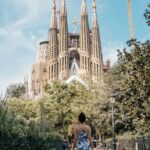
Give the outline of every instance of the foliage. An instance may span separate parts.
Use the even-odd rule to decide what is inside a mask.
[[[92,91],[93,95],[93,98],[90,104],[87,108],[87,112],[89,119],[90,123],[91,123],[90,125],[95,128],[96,131],[98,136],[102,139],[104,139],[106,137],[110,137],[111,135],[111,105],[109,101],[110,94],[111,90],[111,86],[105,81],[108,81],[108,76],[104,76],[104,81],[102,82],[94,82],[89,84],[89,91]],[[110,73],[106,74],[109,75],[109,74]]]
[[[24,141],[28,140],[28,137],[32,137],[33,141],[39,138],[47,140],[49,134],[51,134],[51,139],[55,138],[60,139],[67,136],[72,137],[73,133],[73,128],[78,122],[77,117],[80,112],[83,111],[86,113],[87,118],[87,122],[92,128],[92,134],[93,136],[97,134],[102,138],[105,136],[110,136],[111,132],[111,122],[110,118],[111,118],[110,112],[108,112],[109,108],[108,96],[110,91],[107,85],[99,82],[95,83],[89,83],[87,87],[77,82],[73,82],[69,84],[69,85],[63,82],[57,81],[50,85],[45,86],[45,90],[47,93],[46,97],[38,101],[33,100],[29,100],[21,98],[10,98],[5,102],[5,106],[1,111],[0,117],[1,121],[1,127],[0,132],[7,137],[14,138],[14,136],[21,140],[24,139]]]
[[[69,87],[67,84],[59,82],[54,82],[53,85],[47,85],[46,90],[49,95],[48,98],[51,104],[51,109],[53,110],[53,114],[54,118],[55,116],[57,117],[55,121],[55,126],[58,130],[60,129],[61,131],[59,132],[65,133],[66,129],[65,126],[66,128],[67,121],[68,123],[71,119],[71,104],[72,98],[74,95],[75,94],[70,92]]]
[[[41,126],[39,122],[40,119],[38,115],[39,110],[39,106],[38,102],[29,100],[17,99],[5,100],[1,99],[3,100],[0,100],[0,124],[1,124],[0,128],[1,142],[3,149],[30,149],[45,149],[50,146],[50,141],[57,140],[62,140],[62,138],[59,134],[54,131],[48,132],[50,131],[41,132],[40,128]]]
[[[149,4],[147,9],[146,10],[144,15],[146,19],[146,23],[147,23],[149,27],[150,25],[150,4]]]
[[[10,98],[16,97],[17,98],[24,97],[26,90],[24,84],[18,83],[20,84],[13,84],[9,85],[6,91],[6,96]]]
[[[63,146],[62,147],[62,143],[61,140],[58,140],[58,137],[55,137],[55,139],[53,134],[50,134],[43,138],[43,136],[32,136],[22,137],[24,136],[18,137],[18,134],[14,134],[8,135],[8,133],[2,132],[0,130],[1,138],[1,146],[2,150],[8,149],[25,150],[39,150],[52,149],[54,148],[59,149],[61,150]]]
[[[150,51],[150,41],[144,42],[146,43],[142,43],[135,41],[131,41],[127,44],[132,47],[131,53],[126,51],[128,50],[124,49],[123,52],[119,51],[118,57],[119,57],[117,65],[115,66],[113,71],[113,75],[115,79],[116,85],[115,91],[117,95],[117,99],[120,110],[120,119],[121,119],[119,123],[122,127],[124,131],[131,131],[138,135],[150,135],[150,120],[149,116],[150,100]]]
[[[73,133],[73,126],[78,123],[77,118],[78,114],[82,111],[86,112],[87,119],[87,123],[92,127],[93,131],[92,133],[95,134],[95,131],[102,139],[102,136],[110,136],[110,132],[111,116],[109,112],[108,114],[109,107],[108,96],[110,91],[109,86],[103,83],[97,82],[96,84],[95,82],[86,84],[89,86],[85,86],[77,82],[72,82],[72,83],[68,85],[63,82],[57,82],[59,81],[55,82],[51,85],[47,85],[45,88],[48,95],[47,99],[49,99],[54,115],[55,113],[54,118],[56,115],[58,120],[55,120],[55,130],[57,127],[57,130],[62,129],[66,132],[68,128],[68,133],[71,137]],[[59,132],[63,133],[64,132],[60,130]]]

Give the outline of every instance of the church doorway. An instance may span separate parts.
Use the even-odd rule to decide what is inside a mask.
[[[70,52],[69,63],[69,67],[70,69],[74,60],[77,62],[79,68],[80,68],[79,64],[80,66],[80,56],[78,52],[79,51],[74,50]]]

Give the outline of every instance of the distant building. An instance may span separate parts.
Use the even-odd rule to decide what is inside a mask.
[[[55,0],[53,0],[52,13],[50,25],[49,37],[49,41],[42,41],[39,45],[39,47],[36,62],[32,67],[32,74],[31,78],[32,82],[31,86],[32,96],[35,97],[43,97],[43,88],[46,83],[51,83],[56,80],[67,80],[67,82],[74,80],[78,80],[82,82],[86,82],[89,78],[92,80],[96,80],[97,78],[102,79],[103,71],[107,71],[109,65],[103,65],[103,60],[101,44],[100,38],[99,27],[96,10],[96,4],[95,0],[93,0],[92,7],[92,27],[90,30],[89,27],[88,14],[85,0],[82,0],[81,11],[80,29],[80,33],[72,32],[74,33],[69,33],[68,30],[67,12],[65,0],[62,0],[60,6],[59,15],[57,18],[56,9],[56,5]]]

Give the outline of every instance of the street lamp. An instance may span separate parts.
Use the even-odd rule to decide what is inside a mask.
[[[110,101],[112,105],[112,150],[116,150],[116,145],[115,132],[115,127],[114,114],[114,109],[115,99],[116,95],[112,94],[110,98]]]

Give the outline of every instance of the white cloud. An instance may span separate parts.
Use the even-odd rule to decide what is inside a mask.
[[[0,66],[4,66],[5,70],[2,71],[2,74],[0,74],[0,80],[1,78],[0,85],[0,91],[5,89],[8,84],[11,83],[15,82],[19,82],[23,81],[23,77],[31,68],[32,63],[33,65],[37,44],[40,38],[35,36],[34,33],[30,33],[30,36],[25,36],[25,33],[20,28],[16,29],[11,28],[9,29],[0,29],[0,36],[3,36],[3,40],[4,41],[0,42],[0,54],[1,52],[0,59]],[[15,68],[17,67],[18,69]],[[8,73],[9,71],[9,75]]]
[[[23,18],[19,20],[18,20],[12,24],[11,23],[11,27],[17,29],[15,28],[19,28],[22,27],[20,28],[24,27],[28,22],[29,24],[29,18]]]
[[[8,32],[3,28],[0,28],[0,36],[8,36]]]
[[[121,49],[125,48],[125,44],[124,44],[121,42],[114,42],[110,41],[106,41],[105,40],[104,45],[102,48],[103,53],[104,55],[103,54],[104,58],[104,62],[109,59],[112,65],[117,61],[117,49],[123,50]]]
[[[0,29],[0,39],[2,39],[0,42],[0,54],[1,52],[0,59],[0,67],[4,69],[3,70],[0,74],[0,92],[5,90],[7,86],[11,83],[15,82],[19,82],[23,81],[24,76],[28,73],[31,68],[31,66],[33,63],[37,45],[39,41],[43,38],[45,39],[46,35],[44,31],[46,29],[41,29],[35,33],[34,31],[38,22],[40,25],[42,21],[41,21],[44,17],[44,13],[48,10],[43,8],[47,7],[47,0],[42,1],[40,0],[13,0],[15,7],[16,10],[19,14],[20,8],[23,8],[24,13],[17,20],[9,21],[7,19],[7,23],[5,26],[1,26]],[[35,34],[39,33],[39,35],[38,36]],[[30,30],[27,29],[29,26]],[[9,16],[9,12],[7,15]]]

